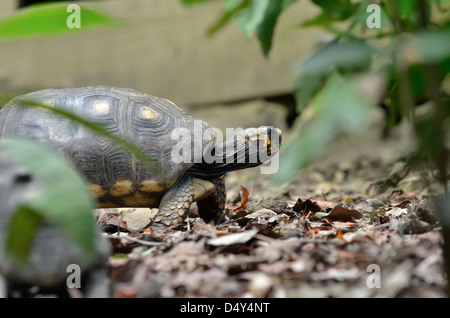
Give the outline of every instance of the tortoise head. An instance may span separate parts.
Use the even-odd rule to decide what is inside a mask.
[[[269,126],[263,126],[258,128],[249,128],[237,131],[233,136],[222,143],[216,144],[208,153],[204,155],[201,162],[195,163],[188,171],[193,175],[202,178],[214,178],[222,175],[228,172],[258,166],[268,161],[278,153],[282,138],[282,130]]]
[[[282,137],[282,132],[280,129],[269,126],[263,126],[258,128],[247,128],[236,133],[234,137],[233,136],[236,151],[235,156],[237,161],[239,162],[243,159],[250,164],[260,165],[268,161],[278,152],[281,145]]]

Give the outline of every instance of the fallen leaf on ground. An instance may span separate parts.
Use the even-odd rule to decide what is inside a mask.
[[[322,210],[320,206],[315,202],[310,199],[303,201],[302,201],[299,197],[297,201],[294,205],[292,209],[294,210],[292,211],[298,212],[303,214],[307,214],[309,212],[318,212]]]
[[[251,230],[249,231],[248,231],[237,233],[227,235],[211,239],[210,238],[207,242],[208,244],[214,246],[225,246],[234,244],[245,243],[247,242],[255,236],[258,232],[257,230]]]
[[[245,187],[241,186],[241,187],[243,191],[242,196],[242,200],[240,204],[236,207],[231,210],[234,212],[240,209],[245,209],[246,205],[246,204],[248,201],[249,192],[248,191]]]
[[[149,227],[142,233],[145,235],[152,235],[152,234],[154,231],[153,227]]]
[[[344,242],[347,242],[344,238],[342,234],[342,230],[338,228],[337,231],[337,237]]]
[[[349,209],[341,206],[335,206],[328,215],[327,217],[332,221],[337,220],[350,221],[354,219],[358,219],[362,217],[362,214],[356,210]]]

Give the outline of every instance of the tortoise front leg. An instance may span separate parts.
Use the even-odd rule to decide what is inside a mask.
[[[226,196],[225,179],[224,175],[219,177],[208,181],[214,184],[214,191],[210,195],[203,199],[197,201],[198,211],[201,218],[207,223],[214,220],[214,224],[217,224],[224,210],[225,206]]]
[[[163,196],[159,206],[159,210],[153,220],[152,226],[155,232],[161,232],[172,226],[182,223],[187,215],[191,205],[194,200],[194,194],[193,177],[188,173],[186,173],[179,177],[175,183]]]

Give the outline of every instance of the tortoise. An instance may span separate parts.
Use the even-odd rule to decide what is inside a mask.
[[[192,203],[197,202],[199,215],[207,222],[217,222],[224,209],[226,196],[224,175],[228,172],[261,165],[278,152],[282,133],[280,129],[269,126],[241,130],[222,143],[215,143],[216,134],[210,132],[212,127],[184,111],[172,102],[166,99],[138,92],[131,89],[102,86],[80,87],[82,88],[46,89],[14,98],[0,110],[0,138],[19,136],[33,139],[54,149],[71,161],[86,179],[89,187],[101,207],[160,207],[150,224],[157,233],[184,221]],[[40,107],[22,107],[26,100],[32,100],[44,105],[71,111],[80,116],[102,124],[107,130],[124,138],[138,146],[153,162],[157,169],[149,170],[131,154],[112,141],[71,120]],[[186,160],[174,160],[174,153],[182,154]],[[200,153],[194,145],[201,145]],[[176,139],[176,132],[182,134]]]

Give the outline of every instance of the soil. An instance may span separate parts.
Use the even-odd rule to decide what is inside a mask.
[[[110,258],[108,266],[114,297],[367,297],[445,297],[446,280],[443,271],[442,240],[439,223],[433,213],[430,197],[439,192],[429,172],[425,170],[413,171],[402,178],[396,178],[406,165],[400,158],[413,148],[404,127],[399,129],[387,140],[381,140],[379,132],[369,129],[365,136],[352,137],[342,136],[327,149],[323,157],[294,175],[291,180],[282,185],[275,185],[271,176],[260,175],[258,169],[232,173],[227,176],[227,208],[219,225],[206,224],[196,215],[194,207],[185,223],[160,235],[151,235],[151,229],[140,233],[118,233],[108,234],[114,247],[115,255]],[[243,186],[249,191],[248,202],[242,207],[233,212],[242,200]]]

